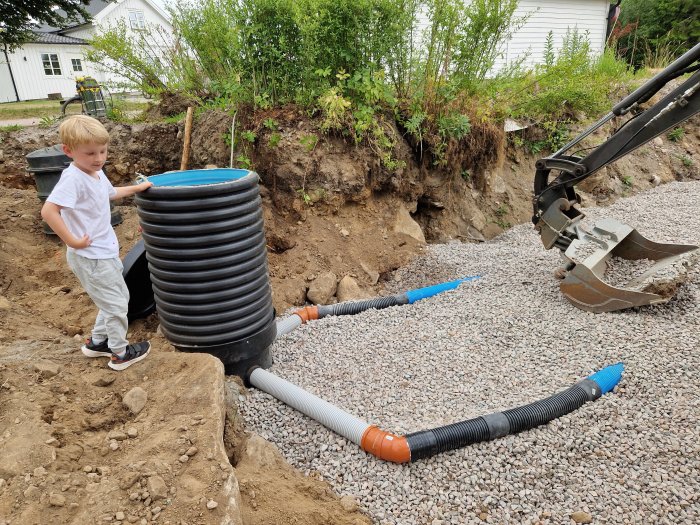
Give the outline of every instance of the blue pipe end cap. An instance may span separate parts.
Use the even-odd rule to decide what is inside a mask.
[[[461,283],[471,281],[480,278],[480,276],[469,276],[464,278],[437,284],[431,286],[408,291],[405,294],[410,304],[423,299],[428,298],[443,292],[457,288]]]
[[[599,385],[599,386],[603,395],[613,390],[616,385],[618,384],[621,379],[624,368],[623,363],[617,363],[617,364],[609,366],[595,373],[587,378],[595,382]]]

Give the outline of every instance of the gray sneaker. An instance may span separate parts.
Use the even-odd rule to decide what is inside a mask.
[[[113,355],[108,346],[108,341],[106,339],[100,343],[94,343],[91,336],[82,347],[81,350],[83,354],[87,357],[109,357]]]
[[[126,352],[124,358],[119,358],[116,354],[112,354],[110,361],[107,366],[115,370],[123,370],[146,357],[150,351],[150,342],[139,342],[134,344],[129,344],[126,348]]]

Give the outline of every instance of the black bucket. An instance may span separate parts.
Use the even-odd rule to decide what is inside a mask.
[[[253,366],[268,367],[273,363],[269,348],[276,336],[276,326],[267,266],[267,252],[257,174],[247,170],[224,169],[173,172],[149,177],[154,186],[135,197],[162,332],[178,350],[211,353],[223,362],[227,373],[244,377]]]
[[[69,165],[71,161],[69,157],[65,155],[60,144],[33,151],[25,157],[29,165],[28,170],[33,176],[35,181],[39,198],[42,203],[46,200],[59,180],[63,170]],[[111,214],[111,225],[114,226],[121,223],[123,220],[119,212],[113,209],[113,204],[110,202]],[[42,220],[43,233],[50,235],[56,235],[49,226]]]

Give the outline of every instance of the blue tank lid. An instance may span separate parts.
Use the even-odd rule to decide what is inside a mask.
[[[190,170],[169,172],[162,174],[147,177],[147,179],[153,183],[155,187],[172,187],[189,186],[210,185],[224,183],[243,178],[252,172],[244,169],[215,168],[217,169],[206,169]]]

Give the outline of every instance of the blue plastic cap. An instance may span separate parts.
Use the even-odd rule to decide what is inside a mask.
[[[599,371],[587,378],[597,383],[601,389],[602,395],[612,391],[621,379],[624,368],[623,363],[618,363],[614,365],[611,365]]]
[[[455,289],[463,282],[471,281],[480,278],[480,276],[469,276],[464,278],[434,285],[405,292],[406,297],[408,298],[409,304],[413,304],[415,302],[438,294],[450,290]]]
[[[249,174],[250,170],[240,169],[216,168],[218,169],[184,170],[150,176],[148,180],[152,182],[155,187],[192,186],[217,184],[228,182],[242,178]]]

